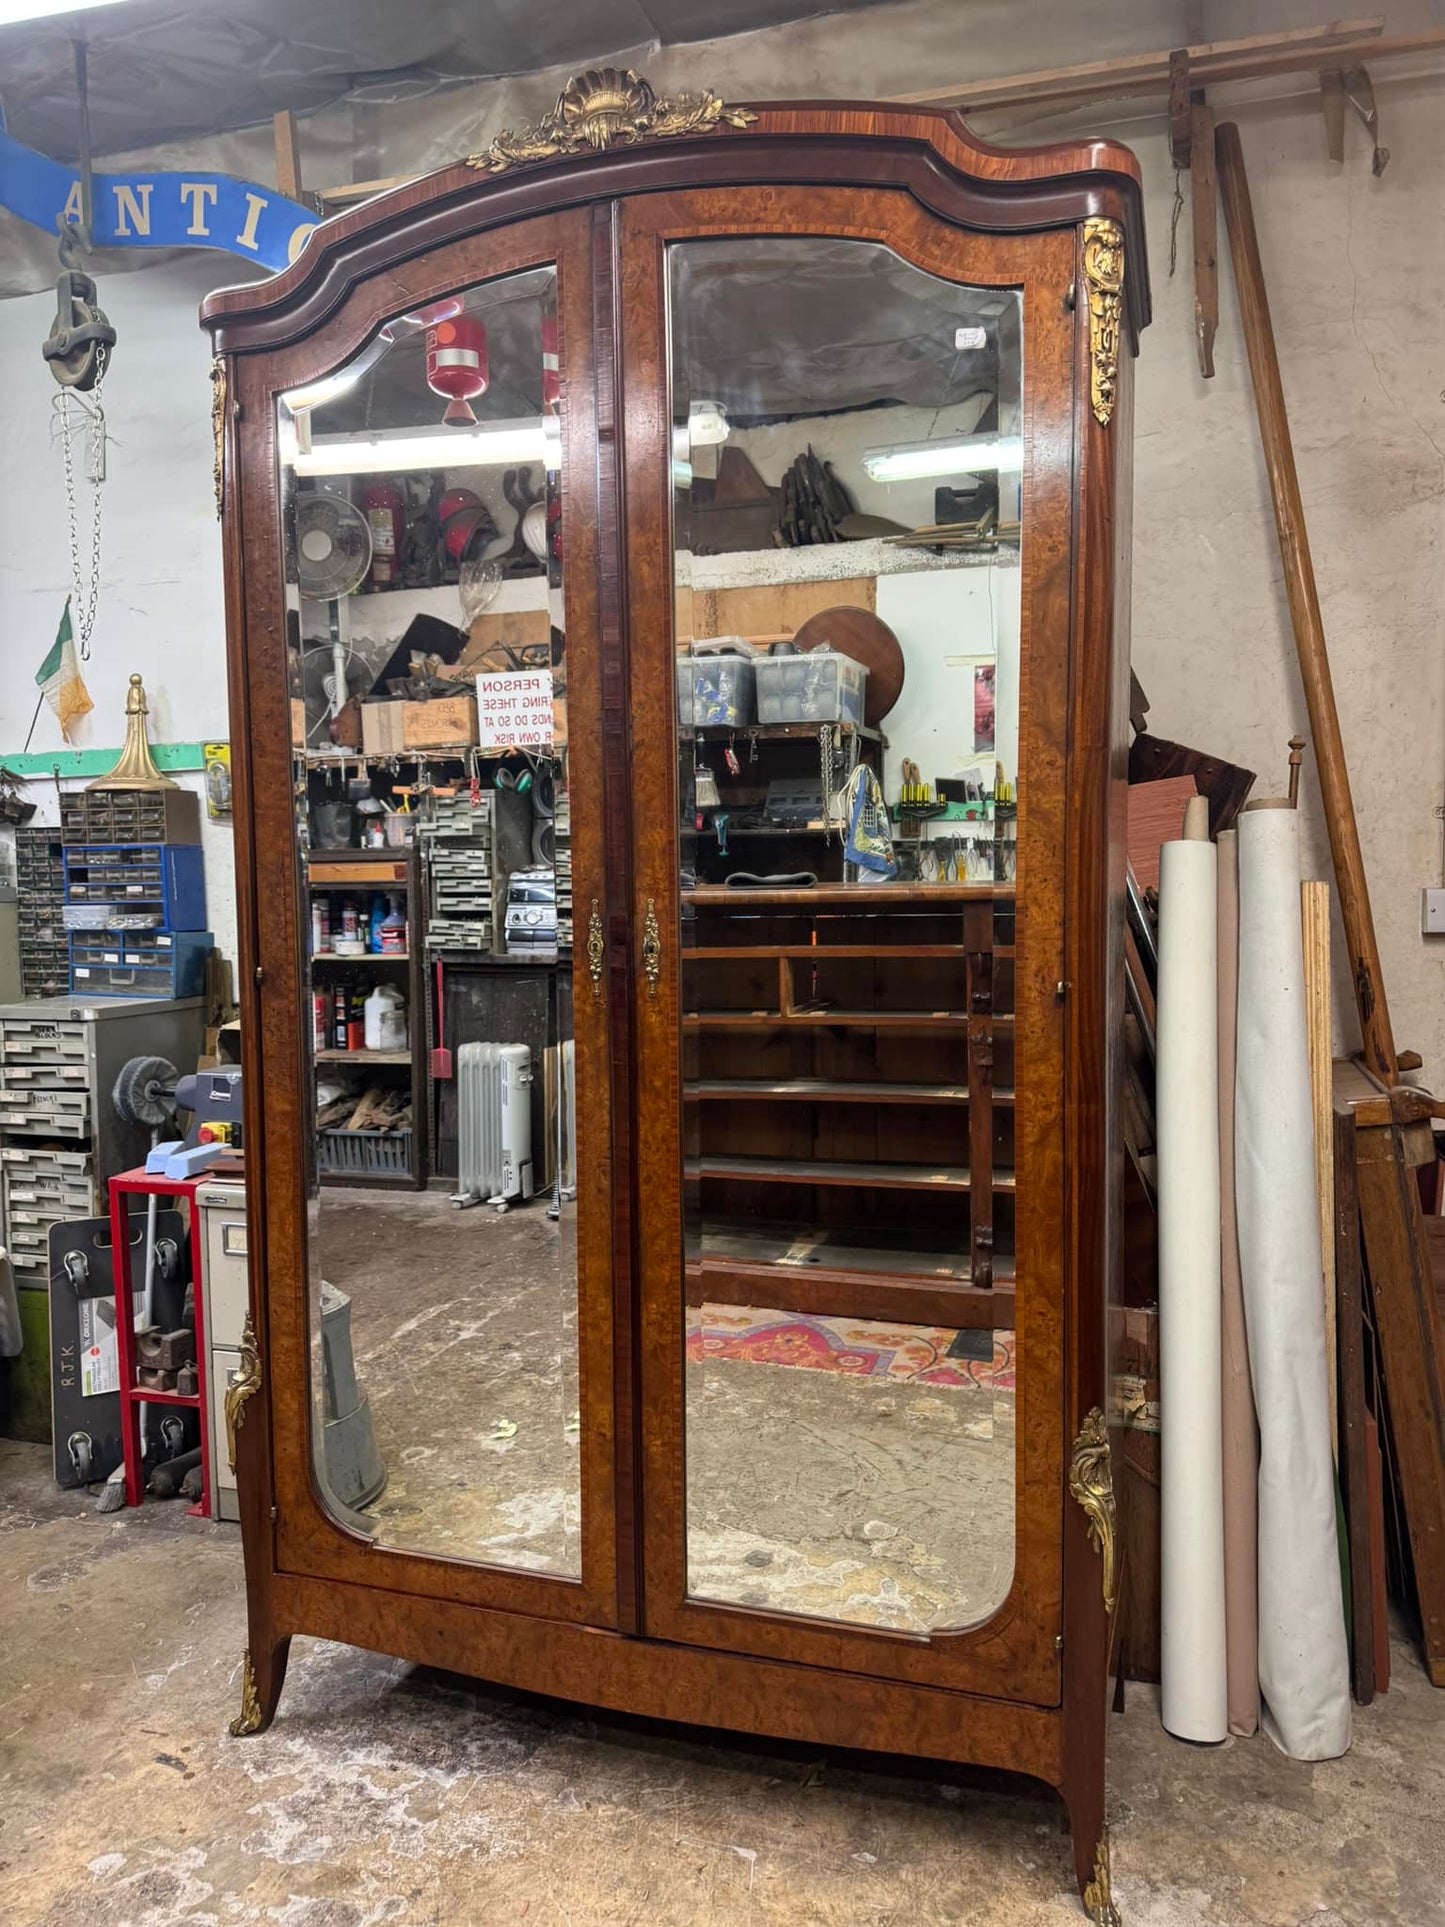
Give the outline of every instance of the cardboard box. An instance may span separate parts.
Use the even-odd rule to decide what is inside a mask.
[[[471,693],[425,701],[392,701],[362,704],[363,747],[367,753],[387,755],[428,748],[444,748],[476,744],[478,731],[476,698]]]

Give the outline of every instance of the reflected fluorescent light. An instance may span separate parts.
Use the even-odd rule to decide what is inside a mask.
[[[382,431],[363,436],[315,437],[308,449],[298,448],[293,461],[296,474],[306,476],[329,476],[512,465],[539,462],[552,471],[560,467],[560,433],[556,417],[539,417],[527,420],[480,424],[464,429]]]
[[[673,431],[673,463],[686,466],[690,462],[692,451],[699,447],[720,446],[728,440],[731,430],[725,410],[720,403],[708,400],[692,402],[686,425],[676,424]]]
[[[1021,472],[1023,465],[1023,446],[1021,437],[997,437],[984,435],[895,445],[866,450],[861,457],[864,470],[873,481],[903,481],[982,471]]]
[[[351,390],[375,365],[395,342],[394,324],[387,324],[360,353],[344,366],[308,384],[285,393],[281,398],[294,414],[325,405]]]
[[[726,442],[731,431],[725,408],[719,402],[712,400],[695,400],[689,407],[688,435],[692,446],[719,445]]]

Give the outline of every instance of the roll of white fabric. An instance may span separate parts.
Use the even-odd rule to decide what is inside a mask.
[[[1283,1751],[1300,1759],[1336,1758],[1350,1746],[1351,1716],[1330,1433],[1301,928],[1298,813],[1291,808],[1247,809],[1239,823],[1239,961],[1236,1096],[1236,1202],[1250,1365],[1260,1432],[1258,1528],[1259,1663],[1266,1729]]]
[[[1222,1316],[1222,1444],[1228,1711],[1230,1733],[1243,1737],[1253,1736],[1259,1723],[1257,1514],[1258,1494],[1257,1428],[1249,1368],[1234,1189],[1234,1130],[1238,956],[1238,892],[1237,831],[1229,830],[1217,837],[1218,889],[1219,1093]]]
[[[1222,1481],[1220,1212],[1217,1055],[1216,850],[1208,840],[1166,843],[1161,851],[1158,986],[1157,1110],[1161,1444],[1161,1692],[1163,1725],[1178,1738],[1222,1742],[1227,1732],[1225,1585]]]

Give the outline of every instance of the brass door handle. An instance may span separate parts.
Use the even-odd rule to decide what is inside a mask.
[[[647,979],[649,998],[655,994],[661,971],[662,951],[660,929],[654,899],[649,898],[644,923],[642,950],[643,969]]]
[[[600,1001],[602,979],[605,956],[605,942],[598,898],[594,897],[591,902],[587,948],[588,967],[591,980],[594,1001]]]

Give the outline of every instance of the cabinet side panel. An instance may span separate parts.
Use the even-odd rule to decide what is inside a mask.
[[[1080,264],[1077,408],[1080,416],[1076,600],[1073,646],[1073,735],[1069,789],[1071,816],[1069,1155],[1073,1260],[1071,1267],[1068,1436],[1078,1442],[1091,1413],[1108,1410],[1108,1322],[1120,1251],[1123,929],[1129,670],[1128,633],[1128,550],[1131,522],[1132,361],[1122,358],[1110,422],[1101,426],[1089,405],[1090,323]],[[1108,1657],[1118,1590],[1115,1539],[1106,1562],[1094,1518],[1070,1498],[1065,1511],[1065,1691],[1064,1795],[1069,1808],[1080,1889],[1091,1879],[1103,1830]]]

